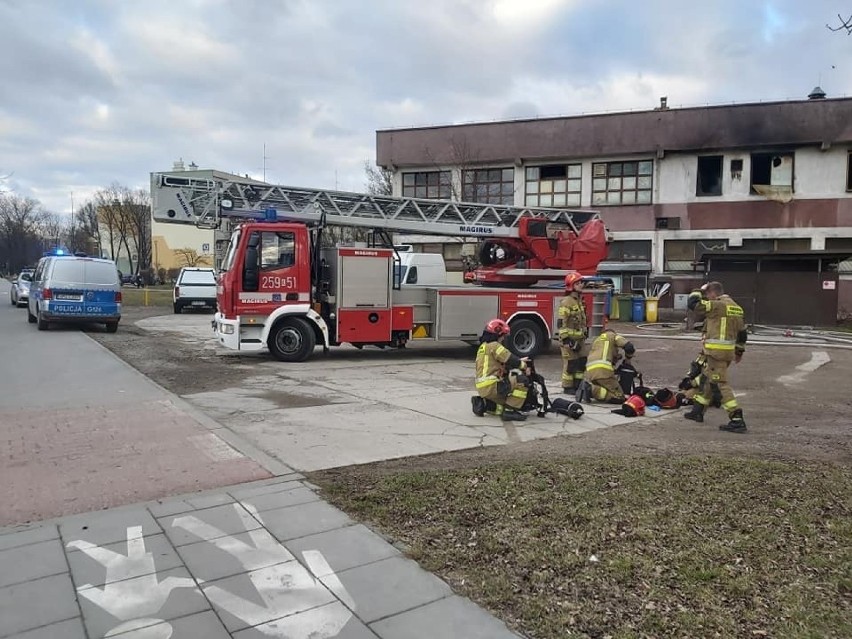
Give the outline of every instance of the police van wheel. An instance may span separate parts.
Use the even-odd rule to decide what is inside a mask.
[[[108,333],[116,333],[118,329],[118,322],[110,322],[105,325],[107,334]]]
[[[28,322],[32,324],[37,322],[35,321],[37,321],[35,316],[31,314],[28,306],[27,311],[27,316]]]
[[[520,357],[534,357],[544,350],[546,341],[544,332],[538,323],[534,321],[526,319],[520,319],[510,323],[511,332],[507,341],[508,348],[515,354]]]
[[[268,336],[268,346],[270,351],[276,359],[286,362],[300,362],[306,360],[314,350],[316,343],[315,335],[313,329],[306,320],[296,317],[291,317],[279,321]]]
[[[49,326],[49,322],[43,319],[40,312],[39,312],[37,316],[37,326],[38,330],[43,331],[48,330]]]

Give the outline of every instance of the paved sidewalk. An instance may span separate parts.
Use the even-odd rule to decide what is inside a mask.
[[[454,595],[448,585],[403,556],[394,546],[322,500],[302,475],[294,473],[234,487],[47,521],[33,526],[0,529],[0,637],[27,639],[92,639],[115,636],[124,639],[201,639],[277,637],[291,639],[453,639],[498,639],[516,637],[504,624],[468,600]]]

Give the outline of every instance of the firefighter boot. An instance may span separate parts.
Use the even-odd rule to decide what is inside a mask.
[[[576,392],[575,400],[580,403],[591,403],[592,395],[592,387],[590,382],[583,380],[580,384]]]
[[[731,411],[729,418],[729,423],[719,426],[720,430],[736,433],[745,433],[747,430],[746,424],[744,420],[742,410],[738,408]]]
[[[701,404],[695,402],[692,406],[691,410],[684,414],[684,418],[700,423],[704,421],[704,415],[705,407]]]
[[[526,415],[512,408],[505,407],[501,415],[501,420],[505,422],[514,421],[524,421],[528,418]]]
[[[473,412],[476,416],[481,417],[485,415],[486,409],[486,403],[484,399],[479,396],[472,396],[471,399],[472,408]]]
[[[570,395],[575,395],[577,390],[577,388],[574,384],[570,386],[563,386],[563,394]]]

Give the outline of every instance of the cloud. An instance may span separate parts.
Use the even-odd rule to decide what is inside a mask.
[[[804,97],[818,83],[832,96],[852,94],[852,54],[847,37],[824,29],[838,10],[830,1],[767,0],[751,3],[726,0],[698,5],[662,0],[464,0],[366,0],[357,3],[328,0],[150,0],[140,3],[99,0],[20,2],[0,1],[0,176],[15,172],[5,187],[41,200],[50,210],[69,211],[71,190],[78,198],[115,181],[134,188],[147,186],[150,172],[169,169],[178,157],[203,167],[261,176],[265,161],[268,179],[287,184],[360,190],[364,185],[363,161],[375,158],[375,130],[384,128],[620,110],[653,108],[665,94],[671,106]]]

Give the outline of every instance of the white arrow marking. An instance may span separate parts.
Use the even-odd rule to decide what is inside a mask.
[[[829,354],[824,351],[813,351],[810,360],[796,367],[797,372],[786,375],[780,376],[777,381],[782,384],[789,386],[795,385],[803,382],[808,374],[816,370],[820,367],[831,361]]]

